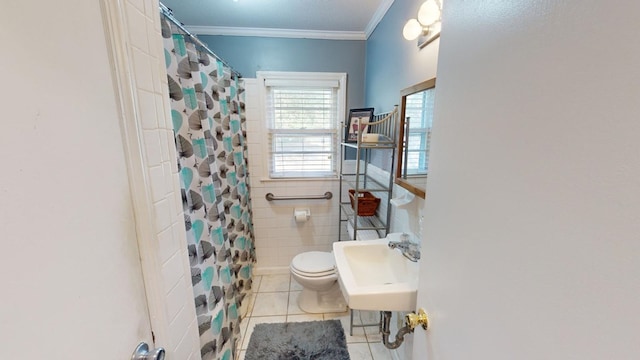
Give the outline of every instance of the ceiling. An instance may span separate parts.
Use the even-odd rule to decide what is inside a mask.
[[[174,16],[195,34],[212,35],[261,36],[328,39],[365,40],[371,34],[394,0],[161,0],[161,2],[173,11]]]

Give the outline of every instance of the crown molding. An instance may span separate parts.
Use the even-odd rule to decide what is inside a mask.
[[[311,30],[289,29],[265,28],[224,27],[214,26],[184,26],[192,33],[198,35],[215,35],[238,36],[268,37],[289,38],[327,39],[328,40],[367,40],[393,4],[395,0],[383,0],[367,25],[364,31],[333,31]]]
[[[184,26],[192,33],[198,35],[215,35],[238,36],[272,37],[289,38],[327,39],[330,40],[367,40],[366,32],[354,31],[331,31],[309,30],[287,29],[261,28],[218,27],[216,26]]]
[[[365,29],[365,35],[366,39],[368,39],[384,16],[385,16],[387,12],[394,2],[394,0],[383,0],[378,8],[372,17]]]

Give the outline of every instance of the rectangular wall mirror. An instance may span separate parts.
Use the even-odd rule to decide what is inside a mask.
[[[397,165],[395,183],[416,195],[425,198],[425,194],[428,170],[430,137],[432,125],[436,78],[434,78],[401,90],[401,108],[399,129]]]

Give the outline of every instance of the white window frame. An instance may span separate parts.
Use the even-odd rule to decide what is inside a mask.
[[[335,134],[334,139],[336,139],[333,145],[333,165],[332,174],[325,176],[311,175],[313,176],[283,176],[273,177],[270,170],[270,166],[272,159],[272,150],[270,147],[270,141],[266,140],[262,142],[263,146],[263,179],[275,180],[310,179],[318,179],[337,178],[337,169],[339,161],[339,145],[343,135],[340,124],[344,123],[346,108],[346,97],[347,73],[313,72],[289,72],[267,71],[256,71],[258,86],[260,90],[260,95],[262,119],[263,128],[267,137],[271,130],[267,109],[268,93],[267,84],[278,84],[284,86],[308,86],[311,84],[315,84],[319,85],[338,82],[337,94]],[[299,133],[305,133],[308,131],[302,131]]]

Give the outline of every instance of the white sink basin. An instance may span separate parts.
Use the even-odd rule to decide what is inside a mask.
[[[414,311],[416,307],[416,300],[418,281],[418,263],[411,261],[404,257],[399,249],[390,249],[387,243],[391,240],[397,241],[400,237],[395,234],[390,234],[387,238],[374,240],[333,242],[333,247],[339,278],[339,285],[350,308],[364,310],[399,311]]]

